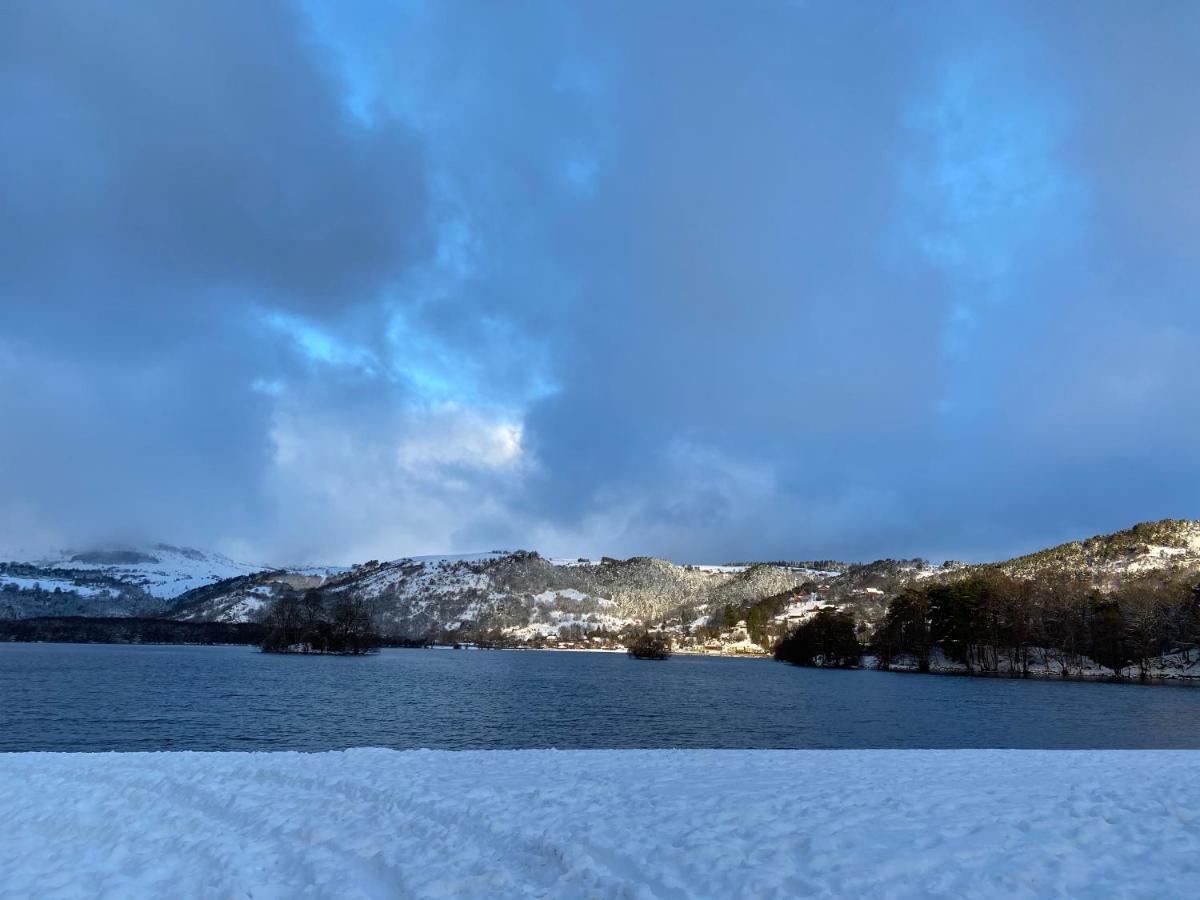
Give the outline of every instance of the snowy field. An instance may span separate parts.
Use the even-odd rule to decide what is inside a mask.
[[[288,753],[0,754],[0,897],[632,897],[1172,897],[1195,896],[1200,875],[1200,751],[504,751],[458,752],[355,750],[308,755]]]

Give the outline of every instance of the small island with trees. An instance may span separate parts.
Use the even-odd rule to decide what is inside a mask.
[[[275,653],[358,655],[377,652],[383,643],[371,609],[364,599],[343,592],[327,603],[318,591],[310,590],[301,596],[285,595],[274,602],[263,619],[266,631],[261,644],[262,652]]]
[[[631,658],[649,660],[664,660],[670,657],[671,649],[670,638],[665,634],[646,631],[632,637],[627,643],[628,654]]]

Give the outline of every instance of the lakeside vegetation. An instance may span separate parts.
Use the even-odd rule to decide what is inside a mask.
[[[959,579],[909,587],[890,601],[883,619],[865,642],[858,641],[859,626],[848,613],[823,609],[777,644],[775,658],[799,665],[838,667],[859,665],[868,653],[878,669],[905,668],[928,673],[940,657],[968,674],[1057,674],[1065,676],[1095,674],[1100,666],[1118,676],[1131,672],[1144,680],[1162,672],[1170,662],[1185,668],[1200,660],[1200,588],[1192,578],[1165,577],[1160,573],[1128,578],[1120,587],[1107,593],[1070,576],[1023,580],[996,570],[982,570]]]
[[[309,590],[302,596],[286,595],[273,602],[263,620],[265,631],[260,648],[267,653],[302,653],[354,655],[376,652],[382,645],[382,639],[369,605],[361,598],[344,593],[326,605],[319,591]]]
[[[648,631],[637,635],[628,641],[627,650],[629,656],[636,659],[653,660],[666,660],[671,654],[671,641],[667,635]]]
[[[848,668],[860,665],[863,651],[857,636],[857,625],[853,616],[845,612],[832,609],[822,609],[780,641],[774,651],[775,658],[798,665],[837,668]]]
[[[27,619],[0,619],[0,642],[89,643],[135,644],[259,645],[263,639],[266,630],[257,623],[194,622],[152,618],[123,617],[43,617]]]

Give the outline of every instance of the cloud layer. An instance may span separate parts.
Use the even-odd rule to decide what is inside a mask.
[[[0,547],[155,538],[215,547],[263,560],[346,560],[516,545],[557,553],[657,554],[683,560],[914,555],[984,559],[1153,517],[1200,515],[1197,467],[1200,310],[1200,133],[1189,88],[1200,78],[1200,16],[1192,6],[925,4],[887,11],[834,4],[233,4],[88,5],[16,1],[0,10],[0,497]]]

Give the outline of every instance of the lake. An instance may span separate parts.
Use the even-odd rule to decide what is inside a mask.
[[[409,748],[1200,748],[1200,688],[1170,686],[976,678],[798,668],[766,660],[676,656],[664,662],[636,661],[621,654],[512,651],[387,650],[368,657],[312,657],[263,654],[249,647],[0,644],[0,751],[261,750],[324,750],[360,746]]]

